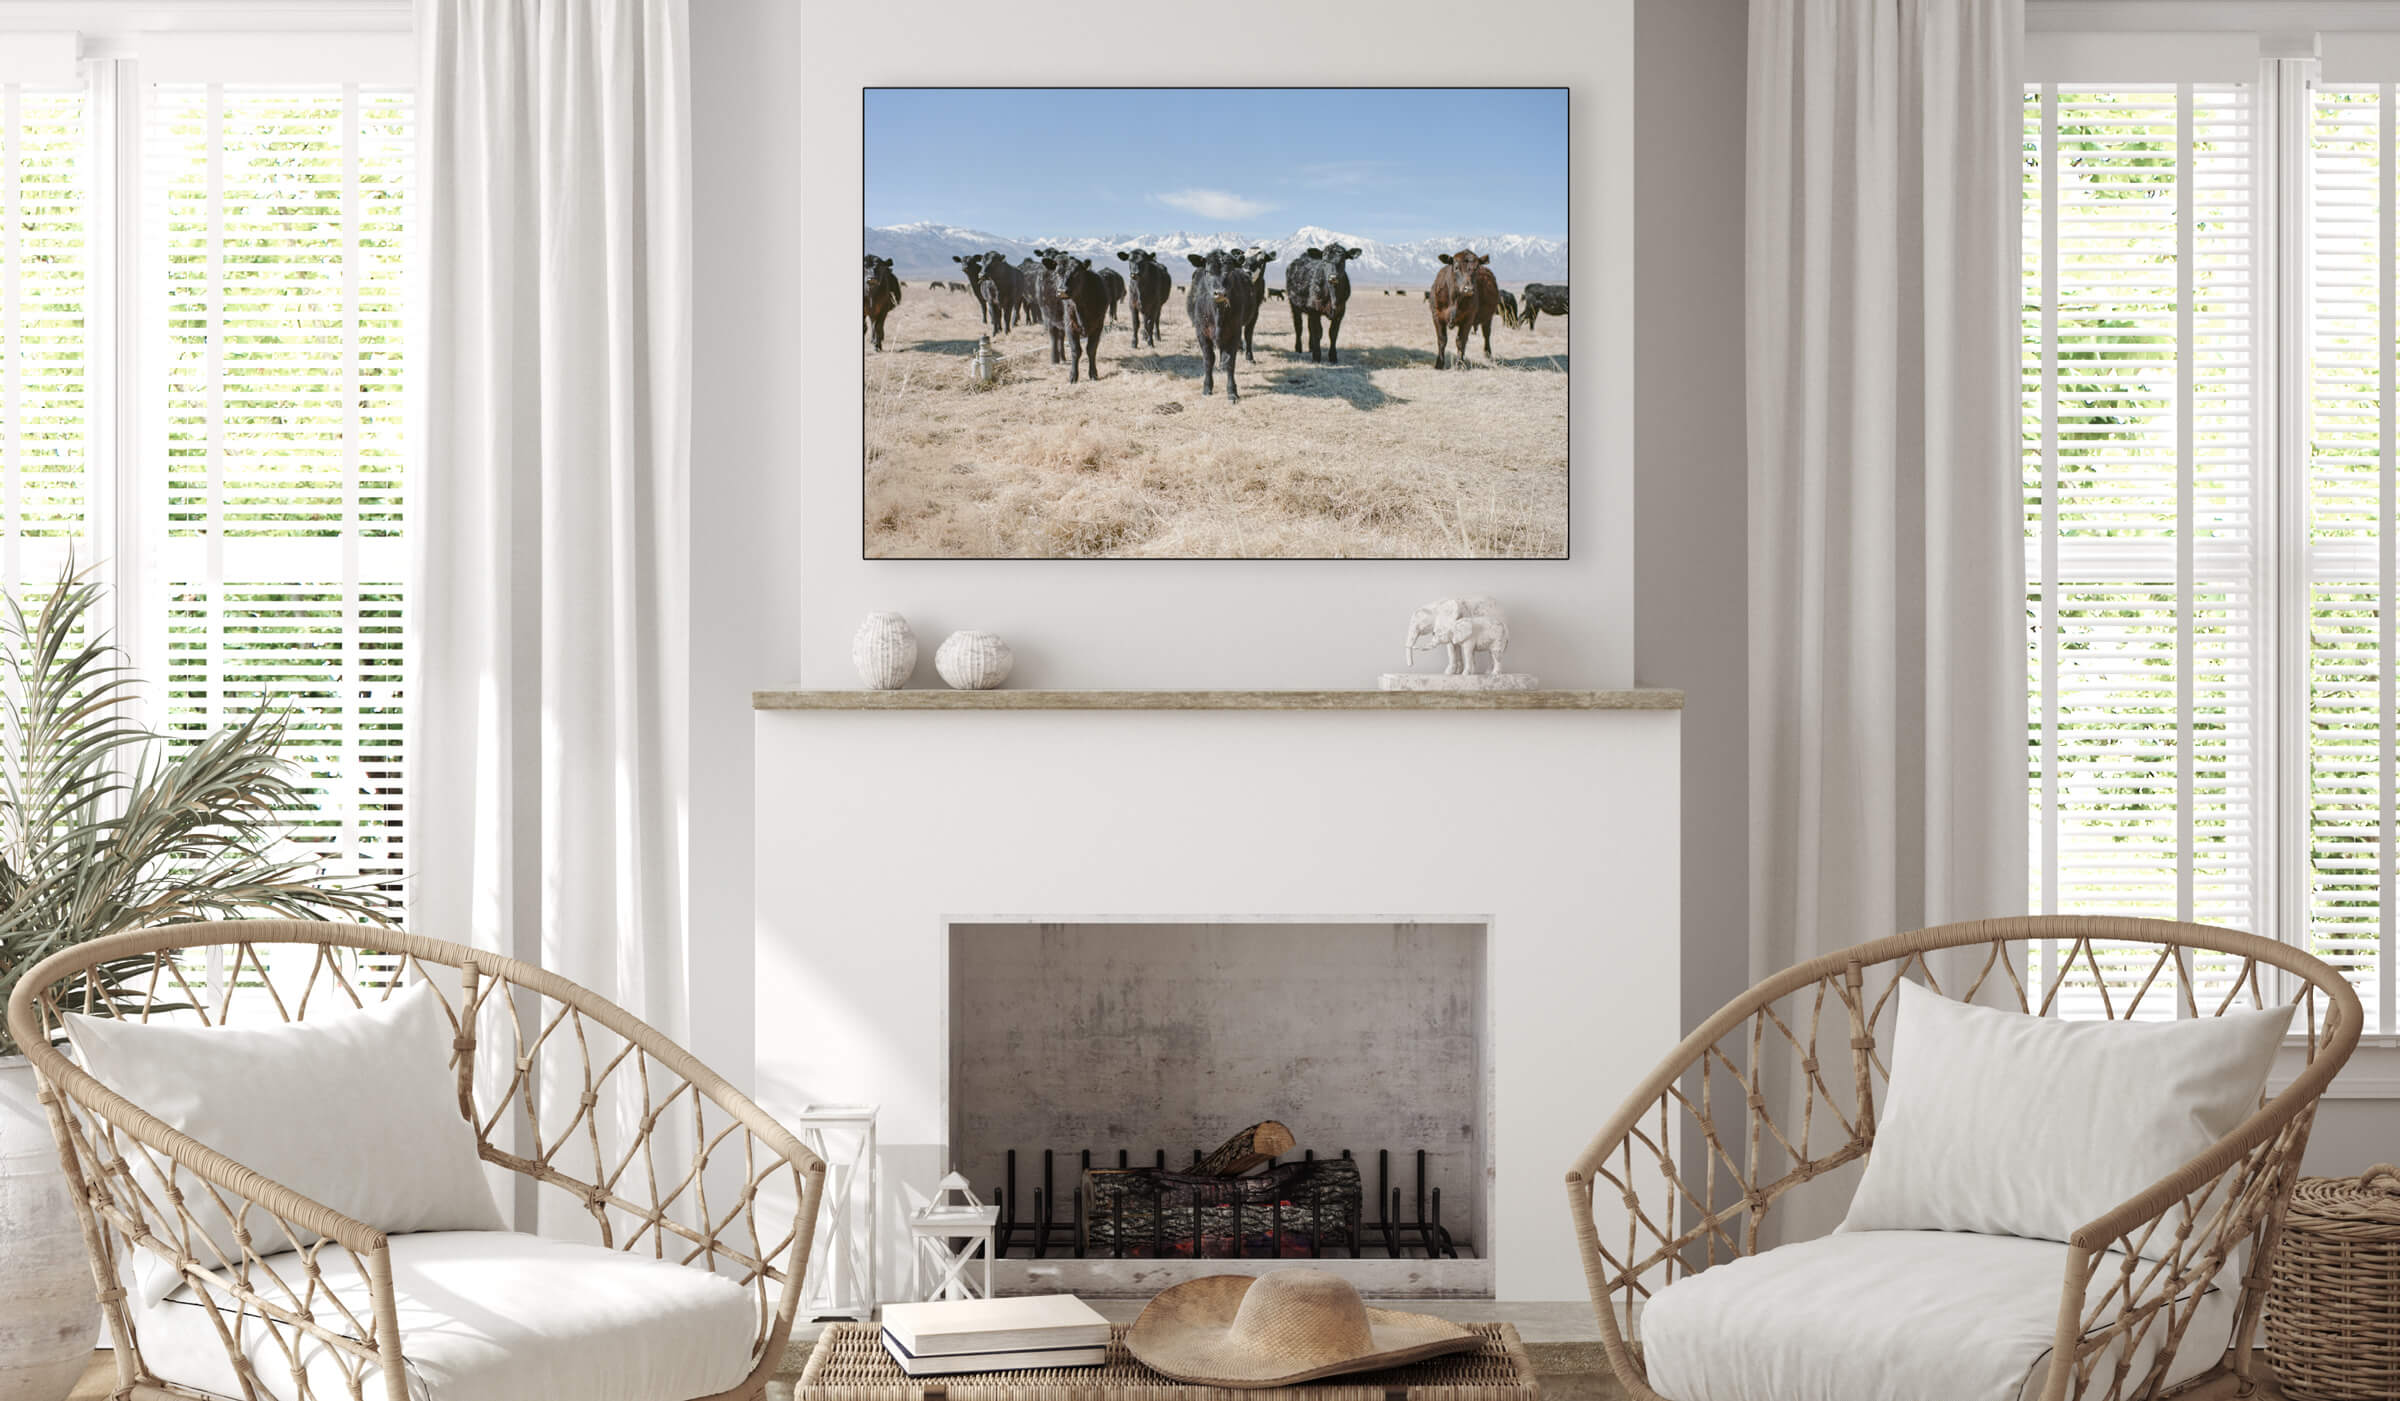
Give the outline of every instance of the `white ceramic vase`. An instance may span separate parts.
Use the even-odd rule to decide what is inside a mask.
[[[1013,668],[1013,653],[1002,639],[993,633],[978,631],[961,631],[951,635],[936,652],[936,671],[952,689],[967,690],[994,689],[1003,684]]]
[[[100,1314],[79,1221],[45,1109],[38,1103],[35,1074],[23,1056],[0,1057],[0,1401],[64,1401],[92,1360]]]
[[[918,658],[918,643],[905,618],[893,612],[874,612],[867,616],[854,636],[852,660],[861,677],[870,688],[886,690],[903,688],[912,674]]]

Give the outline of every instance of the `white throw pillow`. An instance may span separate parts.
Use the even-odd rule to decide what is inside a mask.
[[[432,987],[419,983],[367,1007],[296,1022],[222,1027],[132,1022],[69,1013],[65,1028],[81,1063],[98,1081],[168,1125],[285,1187],[384,1232],[505,1229],[485,1178],[472,1129],[460,1114],[451,1059],[453,1032]],[[231,1220],[202,1181],[180,1169],[175,1178],[195,1221],[230,1262],[240,1262]],[[254,1253],[264,1256],[314,1242],[313,1234],[290,1240],[277,1220],[253,1208],[246,1216]],[[177,1282],[157,1258],[140,1251],[135,1284],[146,1300],[162,1298]],[[131,1150],[137,1188],[163,1209],[160,1176]],[[217,1259],[195,1239],[192,1250],[202,1265],[215,1269]]]
[[[1959,1003],[1911,982],[1900,987],[1888,1083],[1871,1155],[1841,1230],[1952,1230],[2060,1241],[2189,1162],[2253,1113],[2292,1014],[2292,1006],[2167,1022],[2069,1021]],[[2162,1255],[2171,1245],[2171,1225],[2162,1228],[2143,1254]]]

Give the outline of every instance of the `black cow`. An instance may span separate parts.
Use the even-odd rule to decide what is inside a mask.
[[[1280,256],[1274,249],[1263,249],[1243,255],[1242,269],[1251,290],[1251,300],[1242,327],[1241,342],[1244,358],[1255,365],[1254,344],[1255,326],[1265,300],[1266,268]]]
[[[1030,256],[1011,266],[1016,276],[1016,316],[1020,324],[1038,323],[1040,316],[1040,305],[1038,295],[1038,282],[1041,271],[1038,258]]]
[[[863,311],[866,327],[871,333],[871,347],[878,352],[883,348],[885,319],[902,299],[902,285],[892,272],[892,259],[863,255]]]
[[[1134,344],[1138,348],[1146,326],[1150,343],[1155,349],[1159,317],[1172,290],[1171,274],[1150,249],[1119,250],[1117,257],[1128,264],[1130,311]]]
[[[1018,266],[1010,264],[997,251],[985,254],[981,282],[975,289],[986,319],[998,333],[1014,329],[1021,321],[1022,286],[1026,275]]]
[[[1054,248],[1042,248],[1019,265],[1022,279],[1021,294],[1027,319],[1040,321],[1050,336],[1052,364],[1063,363],[1066,358],[1066,329],[1057,278],[1051,266],[1065,251]]]
[[[986,258],[990,255],[982,254],[973,255],[953,255],[953,261],[960,264],[968,277],[968,287],[976,296],[979,302],[982,298],[983,268]]]
[[[1518,303],[1514,295],[1505,289],[1499,289],[1497,293],[1501,318],[1512,329],[1519,325]]]
[[[1097,352],[1109,305],[1109,290],[1102,272],[1094,270],[1090,259],[1073,257],[1060,253],[1043,258],[1043,264],[1057,286],[1061,315],[1053,334],[1054,344],[1064,335],[1068,343],[1069,383],[1079,382],[1080,365],[1088,358],[1093,380],[1099,379]]]
[[[1287,266],[1286,285],[1295,332],[1295,354],[1301,347],[1303,316],[1307,326],[1307,346],[1313,362],[1338,363],[1338,334],[1352,287],[1345,268],[1346,260],[1363,255],[1363,250],[1335,245],[1325,249],[1312,248]]]
[[[1267,299],[1280,300],[1286,299],[1286,289],[1276,288],[1267,288],[1266,293]]]
[[[993,334],[1002,334],[1014,327],[1018,318],[1018,272],[997,251],[962,257],[954,254],[954,261],[960,262],[970,278],[966,288],[977,297],[984,322]]]
[[[1447,368],[1450,358],[1447,348],[1450,337],[1456,336],[1456,362],[1462,370],[1466,364],[1469,333],[1481,329],[1487,362],[1491,359],[1490,323],[1500,304],[1497,283],[1488,268],[1489,257],[1465,249],[1456,253],[1439,255],[1444,267],[1436,276],[1429,293],[1437,347],[1436,369]]]
[[[1108,322],[1114,325],[1118,319],[1118,310],[1127,293],[1127,285],[1125,279],[1116,269],[1103,266],[1097,272],[1107,290],[1108,304]]]
[[[1560,316],[1569,315],[1569,289],[1567,284],[1550,284],[1528,283],[1521,295],[1521,313],[1524,329],[1531,330],[1536,325],[1539,314],[1545,313]]]
[[[1214,371],[1220,354],[1227,383],[1229,401],[1238,402],[1239,396],[1235,375],[1236,352],[1239,347],[1240,330],[1249,314],[1252,292],[1239,252],[1216,251],[1207,255],[1187,254],[1195,269],[1187,299],[1187,312],[1199,342],[1204,374],[1204,396],[1214,393]]]

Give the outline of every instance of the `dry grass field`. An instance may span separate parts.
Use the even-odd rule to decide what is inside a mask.
[[[1102,337],[1099,380],[1069,385],[1041,327],[1021,325],[994,343],[1007,356],[1004,379],[990,388],[971,384],[967,366],[981,329],[977,306],[965,292],[935,292],[913,277],[887,323],[885,350],[865,354],[865,552],[870,557],[1202,557],[1563,557],[1567,550],[1567,322],[1547,317],[1530,333],[1494,321],[1491,363],[1474,337],[1468,370],[1435,371],[1430,315],[1416,287],[1397,297],[1363,286],[1350,299],[1338,367],[1293,354],[1289,308],[1270,300],[1257,326],[1256,363],[1239,365],[1240,402],[1201,395],[1200,360],[1179,289],[1161,320],[1158,348],[1134,350],[1123,319]]]

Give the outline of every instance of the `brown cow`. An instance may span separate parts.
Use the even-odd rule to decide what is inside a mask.
[[[1457,366],[1466,367],[1469,332],[1481,328],[1487,362],[1491,360],[1490,326],[1499,306],[1498,285],[1488,268],[1489,258],[1463,249],[1457,253],[1440,255],[1445,268],[1437,274],[1429,293],[1437,347],[1436,369],[1449,368],[1451,355],[1447,341],[1455,334]]]

